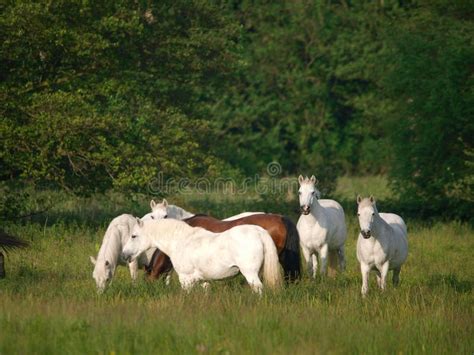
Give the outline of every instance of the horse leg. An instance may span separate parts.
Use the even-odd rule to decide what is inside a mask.
[[[339,248],[338,252],[339,260],[339,266],[341,271],[344,271],[346,267],[345,250],[345,246],[343,245]]]
[[[379,287],[380,289],[381,287],[381,274],[379,270],[379,269],[376,268],[375,270],[376,276],[377,284]]]
[[[323,276],[325,276],[326,275],[328,258],[328,246],[329,245],[325,244],[321,247],[319,254],[321,262],[320,274]]]
[[[187,292],[191,292],[190,291],[196,282],[197,280],[191,275],[184,275],[180,274],[179,276],[179,280],[182,288],[183,289]]]
[[[138,263],[136,259],[135,260],[129,263],[129,269],[131,277],[133,281],[137,281],[136,280],[138,276]]]
[[[258,295],[262,295],[263,285],[259,277],[257,272],[248,270],[244,270],[240,269],[241,272],[254,292],[260,294]]]
[[[400,277],[399,277],[401,269],[400,267],[393,270],[393,276],[392,280],[393,284],[395,287],[399,285]]]
[[[316,275],[312,274],[313,267],[311,257],[311,255],[310,250],[302,246],[302,250],[303,256],[305,260],[307,266],[307,270],[309,275],[314,277]]]
[[[313,278],[315,278],[317,274],[318,262],[318,258],[316,253],[313,253],[311,257],[312,257],[312,274]]]
[[[364,297],[367,295],[368,289],[368,284],[370,269],[369,265],[365,264],[366,263],[361,263],[360,267],[361,269],[362,281],[362,285],[361,292]]]
[[[386,286],[386,279],[388,272],[389,267],[389,263],[387,260],[382,266],[380,271],[381,275],[380,285],[378,286],[382,289],[380,290],[385,290]]]
[[[166,275],[165,281],[165,285],[168,286],[170,285],[171,279],[171,273],[171,272],[167,274],[169,275]]]

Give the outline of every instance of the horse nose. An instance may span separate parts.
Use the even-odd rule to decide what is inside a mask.
[[[368,229],[363,229],[365,230],[361,230],[361,233],[363,237],[367,239],[371,237],[371,231]]]
[[[309,214],[310,210],[310,206],[308,205],[302,205],[301,207],[300,205],[301,212],[305,215]]]

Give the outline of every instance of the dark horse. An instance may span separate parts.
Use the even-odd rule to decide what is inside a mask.
[[[300,277],[300,260],[299,235],[295,225],[288,217],[275,214],[257,214],[230,221],[223,221],[207,215],[196,215],[182,221],[194,227],[201,227],[207,230],[217,233],[223,232],[235,226],[247,224],[260,226],[268,231],[272,238],[276,246],[279,255],[279,259],[284,271],[285,279],[289,281],[293,281]],[[168,256],[157,249],[153,256],[151,264],[145,269],[151,279],[155,279],[168,272],[172,269],[172,265]]]
[[[4,278],[5,276],[4,260],[4,256],[2,252],[7,252],[11,249],[18,248],[23,248],[29,245],[28,244],[28,243],[8,234],[1,230],[0,231],[0,278]]]

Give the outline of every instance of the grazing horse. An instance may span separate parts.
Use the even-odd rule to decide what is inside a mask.
[[[1,230],[0,229],[0,278],[5,278],[6,275],[4,265],[4,256],[1,251],[7,253],[9,250],[19,248],[24,248],[28,246],[28,243],[16,237],[10,235]]]
[[[251,225],[243,225],[232,228],[221,233],[214,233],[199,227],[192,227],[185,222],[173,219],[150,220],[142,221],[138,219],[131,237],[124,247],[123,254],[125,258],[132,261],[142,253],[147,250],[154,247],[158,248],[169,256],[178,275],[182,288],[188,291],[196,282],[208,280],[218,280],[234,276],[240,271],[246,279],[254,292],[261,293],[263,285],[259,277],[259,271],[263,267],[264,280],[269,288],[278,288],[281,283],[281,278],[276,247],[267,231],[259,226]]]
[[[130,237],[133,229],[136,223],[136,218],[128,214],[123,214],[113,219],[109,225],[104,236],[97,258],[90,256],[90,260],[94,266],[93,277],[95,279],[98,292],[102,293],[111,281],[118,265],[128,265],[132,280],[136,280],[139,267],[146,267],[149,265],[155,250],[149,250],[131,263],[127,263],[121,257],[123,247]]]
[[[237,226],[246,224],[259,226],[267,230],[273,240],[279,254],[279,259],[284,271],[285,280],[292,281],[300,277],[300,261],[299,238],[298,232],[295,225],[288,217],[275,214],[256,213],[236,220],[221,220],[205,215],[196,215],[183,221],[194,227],[201,227],[207,230],[218,233],[223,232]],[[149,273],[151,278],[158,278],[162,274],[170,271],[169,257],[158,249],[155,253]]]
[[[316,180],[314,175],[309,179],[300,175],[298,180],[300,185],[299,192],[299,202],[302,213],[297,223],[297,227],[300,237],[301,248],[310,274],[316,278],[318,260],[317,257],[319,255],[321,266],[320,273],[325,276],[328,262],[331,269],[333,270],[339,255],[339,265],[341,270],[345,270],[345,257],[344,246],[347,235],[344,212],[340,204],[333,200],[325,199],[319,200],[319,191],[315,188]]]
[[[368,291],[368,281],[370,270],[376,271],[377,277],[377,282],[380,288],[384,291],[386,284],[386,277],[389,270],[393,270],[393,283],[396,287],[399,282],[399,276],[401,268],[407,257],[408,253],[407,227],[402,218],[396,214],[388,213],[379,213],[376,207],[374,196],[362,199],[360,195],[357,197],[358,209],[358,217],[360,228],[357,244],[357,258],[360,263],[362,278],[362,285],[361,292],[364,297]]]

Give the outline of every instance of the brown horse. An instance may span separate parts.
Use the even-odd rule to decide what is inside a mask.
[[[300,260],[299,235],[295,225],[288,217],[275,214],[257,214],[230,221],[224,221],[205,215],[196,215],[182,221],[194,227],[201,227],[207,230],[217,233],[223,232],[236,226],[247,224],[260,226],[268,231],[272,238],[277,248],[279,259],[284,271],[285,280],[292,281],[300,277]],[[151,279],[156,279],[173,268],[169,257],[157,249],[149,266],[145,269]]]
[[[7,252],[11,249],[19,248],[23,248],[28,246],[28,243],[16,237],[9,235],[3,231],[1,229],[0,231],[0,278],[4,278],[5,276],[4,260],[4,256],[2,252],[1,253],[2,249],[5,253]]]

